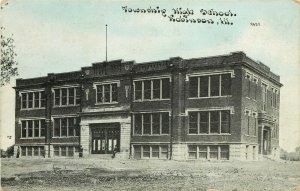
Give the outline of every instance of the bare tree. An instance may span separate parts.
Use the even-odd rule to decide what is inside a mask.
[[[19,75],[18,74],[18,69],[17,67],[18,63],[15,59],[15,58],[17,55],[15,51],[15,49],[13,35],[12,35],[8,37],[4,36],[4,27],[1,27],[1,71],[0,86],[4,86],[6,84],[10,82],[11,77]]]

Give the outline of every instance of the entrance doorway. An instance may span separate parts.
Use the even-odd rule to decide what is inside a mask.
[[[92,137],[91,142],[92,149],[91,153],[94,154],[112,154],[116,147],[118,152],[119,151],[120,145],[120,125],[115,123],[111,123],[113,124],[103,124],[93,125],[91,128]]]
[[[263,151],[263,155],[267,155],[270,154],[270,131],[265,129],[264,131],[263,129],[263,148],[262,146]]]

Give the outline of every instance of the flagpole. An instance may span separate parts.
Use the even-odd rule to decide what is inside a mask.
[[[106,25],[106,63],[107,61],[107,23]]]

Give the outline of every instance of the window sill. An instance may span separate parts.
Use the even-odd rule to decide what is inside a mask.
[[[224,135],[228,136],[232,134],[228,133],[214,133],[206,134],[202,133],[200,134],[187,134],[189,135],[193,135],[197,136],[201,135],[202,137],[202,135],[206,136],[209,135],[207,136],[214,135],[223,136]]]
[[[23,108],[19,110],[23,111],[36,110],[45,109],[45,107],[40,107],[42,108],[27,108],[29,109],[25,108],[27,109]]]
[[[244,135],[247,137],[258,137],[255,135]]]
[[[54,136],[51,138],[73,138],[76,137],[74,138],[78,137],[80,136],[63,136],[59,137],[55,136],[55,137]]]
[[[132,136],[145,136],[149,137],[154,136],[169,136],[169,134],[141,134],[143,135],[139,134],[135,134]]]
[[[96,106],[108,105],[112,105],[120,103],[118,102],[113,102],[107,103],[109,102],[105,103],[95,103]]]
[[[52,107],[54,108],[60,108],[73,107],[80,106],[80,104],[76,104],[78,105],[68,105],[58,106],[56,105]]]
[[[170,101],[170,99],[145,99],[147,100],[143,99],[145,100],[135,100],[132,102],[145,102],[150,101],[148,102],[159,101]]]
[[[232,97],[232,95],[227,95],[225,96],[217,96],[203,97],[191,97],[187,99],[202,99],[215,98],[223,98]]]
[[[45,137],[23,137],[19,139],[25,140],[32,139],[45,139]]]

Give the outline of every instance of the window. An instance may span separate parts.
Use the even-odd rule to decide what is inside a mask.
[[[22,120],[21,123],[21,137],[24,138],[32,138],[36,137],[37,138],[41,137],[45,137],[45,132],[46,124],[44,119],[40,119],[38,120]]]
[[[231,95],[231,75],[229,74],[222,74],[220,75],[201,76],[195,77],[190,77],[189,82],[189,97],[193,98],[204,97],[211,97],[222,96]]]
[[[258,78],[256,77],[253,78],[254,86],[254,95],[253,99],[256,100],[257,100],[257,96],[258,82]]]
[[[224,160],[229,160],[229,146],[227,145],[188,145],[188,155],[189,159],[207,159]]]
[[[247,134],[248,135],[250,135],[250,119],[251,111],[246,109],[245,111],[246,119]]]
[[[154,79],[144,80],[134,81],[134,100],[137,100],[141,101],[146,100],[150,100],[169,99],[170,97],[170,78],[164,78],[160,79]]]
[[[113,83],[111,84],[106,84],[96,85],[96,95],[97,93],[96,103],[100,104],[111,103],[116,103],[118,99],[117,83]]]
[[[246,78],[247,82],[246,80],[247,87],[246,85],[247,89],[247,97],[250,98],[251,88],[251,86],[252,74],[248,73],[246,73]]]
[[[54,89],[54,106],[72,106],[79,105],[80,103],[80,91],[79,87],[67,87],[65,88],[58,88]]]
[[[169,113],[167,112],[160,112],[156,113],[148,113],[138,114],[134,114],[134,134],[137,135],[152,135],[169,134]]]
[[[141,159],[141,146],[139,145],[134,145],[134,158],[137,159]]]
[[[224,146],[220,146],[220,156],[221,160],[228,160],[229,158],[229,146],[223,145]]]
[[[196,159],[197,157],[197,146],[195,145],[189,145],[188,148],[188,155],[189,159]]]
[[[262,101],[263,99],[262,110],[265,111],[266,111],[267,97],[267,93],[268,85],[264,83],[262,83]]]
[[[277,108],[278,96],[278,90],[274,88],[272,88],[271,97],[271,105],[273,108]]]
[[[134,152],[133,155],[135,159],[168,159],[168,145],[134,145],[133,148],[134,148]]]
[[[253,122],[253,135],[256,135],[257,133],[257,122],[258,124],[257,119],[257,112],[253,112],[252,114]]]
[[[218,110],[214,111],[205,111],[193,112],[189,112],[189,134],[214,134],[219,133],[217,134],[224,133],[230,133],[230,111],[228,110],[223,110],[219,111]]]
[[[78,152],[78,147],[74,146],[56,146],[52,147],[54,148],[54,156],[61,157],[73,157],[75,154],[75,152]]]
[[[199,151],[199,158],[202,159],[207,159],[207,146],[200,145],[199,147],[198,145]]]
[[[54,126],[53,131],[54,137],[66,137],[79,136],[79,123],[78,118],[74,117],[68,117],[66,118],[55,118],[54,121]]]
[[[46,101],[45,95],[45,91],[39,90],[41,91],[25,92],[21,93],[21,108],[24,109],[44,108],[45,106],[45,99]]]

